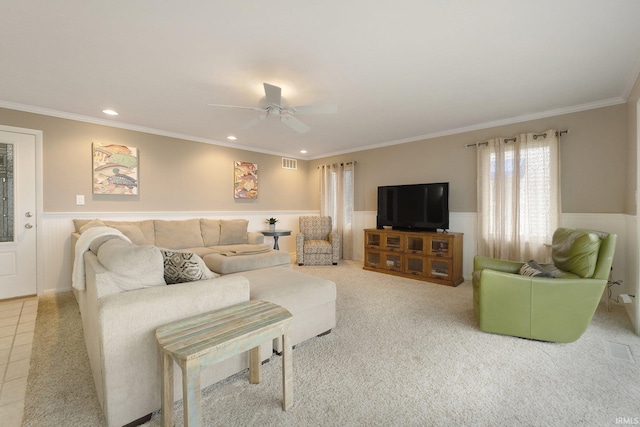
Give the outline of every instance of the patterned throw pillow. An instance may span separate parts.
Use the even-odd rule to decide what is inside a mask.
[[[172,284],[181,283],[214,278],[216,275],[209,270],[201,257],[194,253],[188,252],[174,251],[163,249],[162,252],[164,260],[164,277],[165,281],[168,285]]]
[[[553,278],[553,275],[549,271],[540,266],[535,260],[531,260],[525,264],[524,263],[519,272],[520,275],[527,276],[546,278]]]

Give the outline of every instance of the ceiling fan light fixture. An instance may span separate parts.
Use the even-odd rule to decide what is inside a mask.
[[[246,123],[241,129],[247,129],[272,116],[278,116],[281,122],[301,134],[308,132],[311,128],[294,116],[298,112],[305,114],[334,114],[338,111],[336,106],[311,105],[299,106],[289,106],[288,102],[282,96],[282,88],[265,82],[263,84],[265,96],[260,103],[260,107],[255,107],[219,104],[207,104],[207,106],[213,107],[232,108],[259,111],[263,114]]]

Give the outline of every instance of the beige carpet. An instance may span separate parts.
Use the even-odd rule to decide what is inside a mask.
[[[286,425],[291,426],[375,426],[490,425],[567,426],[616,425],[616,419],[640,417],[640,338],[634,334],[622,306],[616,306],[609,313],[602,304],[588,330],[578,342],[566,345],[540,342],[483,333],[478,330],[473,316],[471,285],[466,283],[454,288],[364,271],[359,263],[346,262],[337,267],[292,267],[298,270],[335,281],[338,289],[338,325],[330,335],[305,341],[294,350],[295,405],[288,413],[281,410],[281,359],[276,356],[263,367],[263,384],[250,386],[246,371],[203,390],[204,423],[208,426]],[[102,423],[82,341],[80,321],[72,293],[44,298],[40,302],[27,396],[25,426],[93,426]],[[180,402],[176,406],[176,425],[182,426],[182,408]],[[156,413],[147,426],[161,426]]]

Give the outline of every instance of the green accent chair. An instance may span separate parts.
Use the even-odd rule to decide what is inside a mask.
[[[591,230],[560,228],[554,232],[552,243],[552,264],[542,264],[543,268],[552,274],[553,278],[530,277],[519,273],[524,263],[501,260],[478,256],[474,257],[473,294],[475,315],[481,331],[544,341],[567,343],[574,342],[585,332],[601,299],[609,277],[616,245],[616,235]]]

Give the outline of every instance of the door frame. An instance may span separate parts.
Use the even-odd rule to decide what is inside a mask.
[[[44,255],[43,232],[42,226],[43,222],[42,216],[43,214],[43,131],[9,126],[0,124],[0,131],[2,131],[32,135],[35,137],[35,158],[36,214],[36,290],[37,296],[41,296],[44,292]]]

